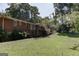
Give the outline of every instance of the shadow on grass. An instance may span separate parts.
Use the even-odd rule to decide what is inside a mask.
[[[51,35],[50,33],[50,35],[42,36],[30,37],[28,37],[20,39],[13,39],[9,38],[8,40],[4,41],[0,41],[0,43],[9,42],[14,41],[25,40],[29,40],[27,39],[31,40],[32,37],[34,40],[38,40],[38,38],[45,38]]]
[[[79,33],[59,33],[56,35],[62,36],[66,36],[75,38],[79,38]]]

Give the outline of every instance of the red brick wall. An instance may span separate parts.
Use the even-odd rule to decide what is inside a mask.
[[[9,19],[5,19],[4,22],[4,27],[5,31],[10,32],[14,29],[14,21]]]
[[[5,17],[4,20],[4,27],[5,31],[10,32],[11,32],[16,28],[20,30],[28,32],[29,31],[30,33],[31,26],[30,28],[31,24],[30,23],[26,23],[21,21],[15,21],[11,19]],[[2,21],[3,21],[2,17],[0,17],[0,26],[2,26]],[[16,26],[13,24],[17,23]]]
[[[2,27],[2,18],[0,18],[0,27]]]
[[[23,22],[22,21],[21,28],[23,31],[27,31],[27,24]]]
[[[27,31],[27,23],[21,22],[22,21],[17,21],[17,27],[18,29],[23,31]]]

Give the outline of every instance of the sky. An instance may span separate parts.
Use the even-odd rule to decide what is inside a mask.
[[[49,16],[54,10],[53,8],[53,4],[51,3],[30,3],[30,5],[35,6],[39,9],[40,16],[43,17]],[[0,3],[0,13],[3,9],[4,12],[5,8],[6,8],[9,6],[5,3]]]
[[[38,7],[40,14],[40,16],[45,17],[45,16],[49,16],[53,11],[53,4],[51,3],[33,3],[30,5],[37,6]]]

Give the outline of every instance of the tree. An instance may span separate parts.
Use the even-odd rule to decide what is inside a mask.
[[[38,13],[38,8],[34,6],[29,5],[31,4],[25,3],[17,3],[19,4],[16,3],[12,3],[8,5],[11,7],[7,8],[6,9],[6,13],[8,13],[11,17],[19,19],[23,19],[24,20],[29,19],[32,17],[36,17],[39,12]],[[31,14],[31,17],[30,16]]]
[[[74,5],[70,3],[54,3],[55,15],[54,15],[54,18],[55,19],[54,21],[56,25],[58,23],[60,24],[58,26],[59,28],[58,29],[59,32],[66,32],[66,33],[70,31],[70,28],[71,28],[69,24],[66,24],[66,22],[68,23],[66,18],[67,14],[71,14],[71,10],[73,5]],[[59,19],[57,20],[57,19]],[[65,16],[65,17],[64,17]],[[59,23],[60,22],[60,23]]]
[[[72,7],[73,11],[79,11],[79,3],[73,3]]]
[[[6,13],[9,13],[11,17],[19,19],[28,19],[29,15],[28,17],[29,14],[28,11],[30,8],[30,6],[27,2],[26,4],[24,3],[20,4],[12,3],[8,5],[11,7],[7,8],[6,9]]]
[[[71,19],[71,23],[73,24],[73,28],[74,32],[79,32],[79,11],[74,11],[72,14],[68,15]]]
[[[41,23],[42,19],[40,16],[36,16],[34,20],[34,17],[32,17],[32,20],[31,18],[30,22],[35,23]]]
[[[71,9],[73,5],[72,3],[54,3],[55,13],[55,15],[62,14],[60,15],[65,14],[72,12],[71,11]],[[64,9],[65,9],[65,10],[64,11]]]
[[[39,13],[38,10],[39,9],[35,6],[31,6],[30,11],[31,9],[31,16],[35,18]]]

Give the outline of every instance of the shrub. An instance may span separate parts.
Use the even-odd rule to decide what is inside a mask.
[[[14,29],[16,30],[13,30],[11,34],[10,33],[10,38],[13,40],[23,39],[27,37],[27,33],[19,30]]]
[[[7,41],[8,36],[7,33],[8,32],[5,32],[1,27],[0,29],[0,42]]]
[[[42,26],[40,32],[41,36],[47,36],[48,34],[47,28],[43,27]]]
[[[71,29],[71,26],[68,24],[63,24],[61,25],[60,25],[57,31],[57,32],[62,33],[69,33]]]

